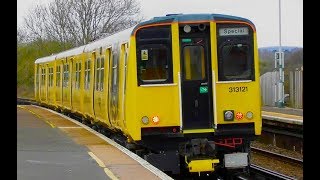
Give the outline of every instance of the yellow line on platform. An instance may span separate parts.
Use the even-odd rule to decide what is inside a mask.
[[[18,105],[16,106],[23,109],[24,109],[31,113],[40,119],[44,121],[48,124],[53,128],[55,128],[55,125],[53,124],[49,121],[45,119],[39,115],[25,107]]]
[[[105,168],[106,167],[104,163],[94,154],[92,152],[88,152],[89,155],[97,162],[99,166]]]
[[[93,153],[92,152],[88,152],[89,155],[97,162],[99,166],[104,168],[104,171],[107,175],[109,177],[113,180],[118,180],[118,178],[107,168],[106,167],[104,163]]]
[[[105,173],[109,176],[107,177],[109,177],[113,180],[119,180],[108,168],[104,168]]]

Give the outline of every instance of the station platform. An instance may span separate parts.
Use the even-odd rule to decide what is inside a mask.
[[[73,119],[44,108],[32,105],[17,105],[17,179],[30,180],[47,179],[45,180],[68,179],[86,180],[91,179],[99,180],[105,179],[120,180],[133,179],[173,179],[149,163],[135,154],[116,143],[110,139]]]
[[[262,119],[271,120],[277,121],[290,124],[303,125],[303,109],[297,109],[284,107],[284,108],[273,107],[263,106],[262,109]]]

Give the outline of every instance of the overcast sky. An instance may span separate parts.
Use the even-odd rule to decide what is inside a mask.
[[[166,14],[179,13],[212,13],[225,14],[244,17],[252,21],[256,25],[258,38],[258,47],[275,46],[279,45],[279,0],[136,0],[140,3],[142,12],[141,13],[147,20],[155,16],[162,16]],[[294,46],[303,47],[303,0],[281,0],[281,41],[282,46]],[[26,16],[28,9],[37,4],[43,4],[53,1],[51,0],[17,0],[17,22],[18,26],[22,24],[24,15]]]

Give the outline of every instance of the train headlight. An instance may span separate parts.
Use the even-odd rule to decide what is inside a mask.
[[[147,116],[143,116],[142,119],[141,119],[143,124],[147,125],[149,122],[149,118]]]
[[[191,27],[189,25],[185,25],[183,29],[185,31],[183,32],[189,33],[191,31]]]
[[[224,120],[227,121],[232,121],[234,118],[234,111],[232,110],[225,110],[224,113]]]
[[[241,120],[243,117],[243,113],[239,112],[237,112],[236,115],[236,119]]]
[[[246,118],[248,119],[252,119],[253,117],[253,113],[250,111],[249,110],[246,114]]]
[[[154,116],[152,119],[152,120],[154,124],[158,124],[160,120],[158,116]]]

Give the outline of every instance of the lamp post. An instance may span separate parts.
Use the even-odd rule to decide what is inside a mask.
[[[281,0],[279,0],[279,48],[278,52],[275,53],[275,68],[278,68],[279,70],[279,77],[277,87],[278,85],[278,98],[276,103],[277,107],[282,108],[284,107],[284,69],[283,71],[284,65],[284,52],[282,52],[281,41]]]

